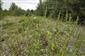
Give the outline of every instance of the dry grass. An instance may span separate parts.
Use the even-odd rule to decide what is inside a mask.
[[[35,16],[29,17],[21,16],[23,17],[7,17],[1,20],[0,23],[0,56],[74,56],[78,55],[76,56],[81,56],[85,55],[85,50],[84,46],[85,48],[84,42],[85,44],[85,31],[84,27],[81,27],[77,25],[73,22],[68,22],[70,21],[65,22],[61,22],[63,21],[49,19],[42,17]]]

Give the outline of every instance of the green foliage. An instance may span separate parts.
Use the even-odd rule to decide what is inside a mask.
[[[2,9],[2,1],[0,0],[0,12]]]
[[[30,16],[31,15],[31,11],[28,9],[27,8],[26,15],[26,16]]]
[[[10,15],[14,16],[18,16],[23,15],[26,13],[25,10],[24,10],[20,8],[14,3],[12,3],[11,8],[10,6],[9,11]]]
[[[2,11],[0,11],[0,20],[3,19],[4,16]]]
[[[40,3],[37,9],[38,13],[38,14],[42,16],[42,15],[45,16],[49,16],[53,18],[54,17],[58,17],[58,14],[61,12],[60,16],[64,19],[66,18],[64,18],[67,12],[65,11],[68,11],[68,15],[70,12],[70,15],[71,13],[73,18],[71,18],[75,20],[78,15],[81,19],[81,17],[85,18],[85,6],[84,2],[85,2],[84,0],[46,0],[44,3],[43,1],[41,5]]]
[[[2,1],[0,0],[0,21],[3,17],[2,6]]]
[[[3,17],[8,16],[20,16],[24,15],[28,16],[29,14],[29,16],[33,14],[35,12],[33,10],[29,10],[25,11],[26,10],[22,9],[19,7],[14,3],[12,3],[8,11],[7,9],[3,10],[2,10],[1,6],[2,8],[2,4],[1,0],[0,1],[0,9],[1,7],[0,12],[0,19],[3,19]]]
[[[10,8],[9,9],[10,11],[15,10],[18,8],[15,3],[12,3]]]

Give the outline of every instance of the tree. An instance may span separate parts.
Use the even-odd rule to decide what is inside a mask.
[[[2,19],[4,14],[3,15],[2,6],[2,1],[0,0],[0,19]]]
[[[0,10],[2,10],[2,1],[0,0]]]
[[[29,9],[27,9],[26,14],[26,16],[30,16],[31,14]]]
[[[84,8],[85,8],[85,3],[84,5],[85,0],[47,0],[43,3],[41,4],[43,5],[39,5],[37,9],[38,11],[39,14],[40,12],[40,15],[45,15],[43,14],[51,16],[52,17],[57,17],[57,16],[59,13],[62,18],[63,16],[63,20],[66,16],[67,17],[66,13],[67,15],[68,13],[68,18],[70,13],[74,19],[75,18],[78,17],[76,16],[83,17],[81,16],[85,17],[85,9],[81,9]],[[40,8],[41,8],[41,9],[40,10]],[[41,13],[42,13],[42,14],[41,14]]]
[[[9,9],[10,15],[14,16],[16,13],[16,11],[18,7],[15,3],[12,3]]]
[[[18,16],[23,15],[25,14],[25,10],[24,10],[19,7],[14,3],[12,3],[11,7],[9,9],[10,15],[14,16]]]
[[[17,9],[19,7],[14,3],[12,3],[9,9],[11,11],[13,11]]]
[[[44,6],[42,4],[42,0],[39,0],[40,2],[38,5],[36,12],[37,15],[43,16],[43,10],[44,10],[42,6]]]

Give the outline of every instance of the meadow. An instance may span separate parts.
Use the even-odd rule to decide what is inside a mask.
[[[23,16],[19,17],[15,16],[16,17],[12,16],[6,16],[8,17],[4,17],[4,19],[1,19],[0,22],[0,56],[85,56],[85,27],[83,26],[77,25],[77,21],[73,22],[69,21],[56,20],[51,18],[47,18],[38,16],[27,16],[29,17]]]

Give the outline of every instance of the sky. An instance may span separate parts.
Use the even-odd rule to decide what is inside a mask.
[[[13,3],[14,2],[18,7],[22,7],[20,8],[27,10],[28,9],[32,10],[31,9],[35,10],[37,8],[39,1],[40,0],[2,0],[3,3],[2,8],[5,9],[9,9],[9,8],[12,2]]]

